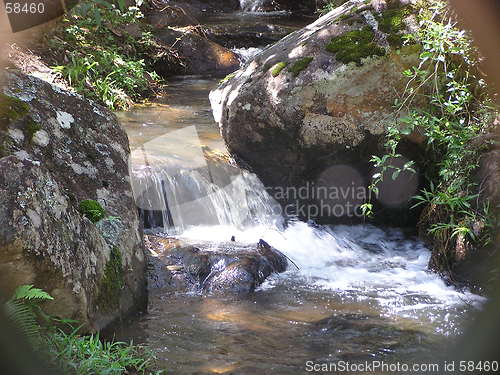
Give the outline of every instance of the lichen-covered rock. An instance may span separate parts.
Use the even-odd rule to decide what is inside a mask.
[[[305,28],[291,34],[264,50],[211,93],[210,97],[215,119],[219,123],[222,135],[230,151],[243,166],[249,167],[258,174],[275,198],[289,208],[287,213],[304,218],[331,221],[336,218],[361,218],[360,207],[369,194],[367,189],[372,175],[376,173],[370,162],[371,156],[381,153],[387,125],[395,118],[394,102],[403,91],[407,81],[401,73],[418,62],[419,46],[403,46],[403,35],[415,30],[418,24],[415,14],[416,9],[410,0],[386,1],[350,0]],[[394,182],[389,176],[381,187],[377,218],[391,219],[403,226],[409,198],[416,192],[419,183],[417,176],[409,172],[400,174]],[[401,153],[409,159],[422,154],[416,137],[411,135],[401,142]],[[392,218],[388,212],[397,213]]]
[[[283,254],[262,240],[255,245],[243,245],[235,242],[219,243],[216,249],[210,244],[187,245],[171,239],[157,237],[149,235],[146,239],[146,246],[151,255],[149,260],[150,268],[149,277],[151,281],[149,284],[161,288],[168,288],[178,291],[198,291],[209,294],[245,296],[252,292],[272,274],[285,272],[288,266],[288,260]]]
[[[66,91],[49,83],[17,71],[7,71],[0,100],[0,289],[8,295],[20,284],[33,284],[49,293],[56,299],[44,306],[49,313],[66,318],[76,319],[85,324],[88,330],[98,330],[120,316],[145,307],[146,299],[145,261],[142,235],[128,177],[128,160],[129,149],[127,136],[112,113],[72,92]]]

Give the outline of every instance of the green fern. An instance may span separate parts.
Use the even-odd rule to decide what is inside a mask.
[[[41,289],[32,287],[34,285],[20,285],[15,291],[11,299],[12,300],[23,300],[21,299],[30,300],[36,300],[40,302],[54,299],[46,292]]]
[[[26,337],[30,341],[34,344],[38,344],[40,337],[40,326],[38,322],[37,317],[41,310],[38,303],[54,299],[48,293],[31,285],[22,285],[17,288],[12,296],[4,305],[4,309],[7,317]]]

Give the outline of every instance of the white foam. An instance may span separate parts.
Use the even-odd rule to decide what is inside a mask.
[[[368,225],[326,227],[324,226],[315,227],[302,222],[294,222],[283,231],[276,227],[256,226],[243,230],[228,226],[200,226],[188,228],[180,237],[188,240],[227,241],[233,236],[241,243],[255,243],[262,238],[292,259],[299,266],[300,271],[289,271],[284,278],[302,279],[304,283],[313,287],[344,293],[357,300],[370,299],[394,314],[435,307],[458,306],[468,304],[480,305],[484,298],[466,291],[460,291],[448,285],[436,274],[428,270],[430,252],[419,240],[406,238],[401,232],[394,230],[387,231]]]

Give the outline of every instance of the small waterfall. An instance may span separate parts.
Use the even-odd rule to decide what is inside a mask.
[[[248,11],[253,12],[258,11],[259,8],[264,5],[265,0],[240,0],[240,6],[243,11]]]
[[[136,203],[142,215],[146,227],[154,228],[161,227],[163,231],[169,234],[180,233],[192,226],[228,226],[241,229],[254,225],[276,226],[281,220],[281,207],[269,195],[256,175],[240,169],[219,158],[206,156],[203,152],[203,147],[199,147],[198,152],[190,151],[188,164],[177,155],[162,154],[161,147],[172,137],[171,133],[164,137],[160,137],[133,152],[130,165],[133,192]],[[186,128],[175,132],[182,132],[182,138],[189,144],[187,140],[197,137],[195,129]]]

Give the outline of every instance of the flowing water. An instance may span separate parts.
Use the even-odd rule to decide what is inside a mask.
[[[263,4],[264,6],[264,0],[239,0],[240,4],[240,8],[244,11],[248,11],[253,12],[257,11]]]
[[[133,189],[140,208],[161,211],[163,219],[156,230],[207,248],[214,248],[234,235],[240,243],[256,243],[261,237],[291,258],[299,266],[268,280],[248,299],[217,298],[190,294],[172,294],[159,289],[151,291],[149,313],[117,331],[117,337],[146,343],[157,352],[160,363],[171,374],[306,374],[306,362],[360,361],[371,360],[435,363],[451,339],[460,332],[469,312],[482,304],[482,297],[446,285],[436,274],[426,271],[430,253],[423,244],[402,230],[368,226],[320,226],[282,218],[277,205],[268,195],[256,176],[228,164],[223,145],[209,108],[208,94],[218,81],[191,77],[170,83],[164,97],[157,104],[118,114],[129,135],[132,150]]]

